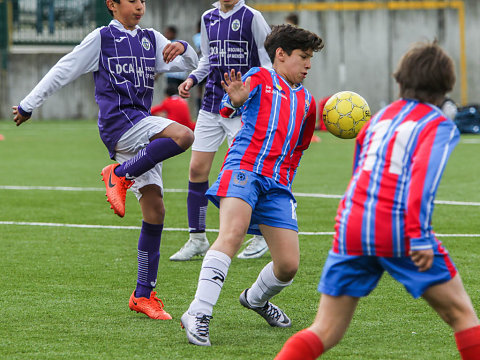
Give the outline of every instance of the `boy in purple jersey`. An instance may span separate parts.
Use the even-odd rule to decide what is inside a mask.
[[[304,150],[308,148],[314,130],[316,117],[316,106],[312,95],[301,85],[310,68],[313,53],[323,48],[323,41],[314,33],[289,25],[280,25],[273,28],[264,44],[273,63],[273,70],[262,68],[253,68],[242,77],[240,72],[225,73],[222,85],[226,91],[221,112],[224,117],[240,115],[243,124],[228,152],[217,180],[207,192],[207,197],[219,207],[220,215],[219,235],[206,254],[202,264],[195,298],[180,320],[190,343],[203,346],[210,346],[209,323],[233,257],[239,249],[246,233],[263,234],[271,252],[273,261],[263,268],[252,286],[241,293],[239,300],[242,306],[254,311],[264,318],[271,327],[290,327],[291,322],[287,315],[269,300],[292,283],[299,264],[299,246],[296,213],[296,202],[291,189],[292,182]]]
[[[446,250],[436,238],[431,228],[434,197],[449,155],[458,141],[459,133],[454,123],[445,116],[438,107],[455,83],[455,73],[452,59],[434,42],[415,46],[402,57],[394,76],[400,87],[400,99],[383,109],[364,126],[357,138],[353,177],[339,206],[334,244],[325,264],[318,288],[322,294],[314,324],[289,338],[275,360],[313,360],[337,344],[346,332],[360,298],[368,295],[376,286],[384,270],[401,283],[414,298],[423,297],[428,303],[454,331],[458,350],[464,360],[480,360],[480,325],[476,314],[455,267]]]
[[[164,309],[162,301],[156,297],[155,290],[159,260],[159,251],[165,213],[163,200],[162,161],[185,151],[193,143],[193,134],[190,129],[173,121],[159,117],[151,116],[150,112],[153,96],[154,74],[160,72],[190,70],[196,67],[198,60],[195,50],[185,42],[170,42],[158,32],[152,29],[143,29],[137,26],[145,11],[145,0],[106,0],[106,5],[113,18],[110,25],[93,30],[73,51],[62,58],[19,105],[13,107],[14,120],[18,126],[30,118],[32,111],[43,103],[47,97],[84,73],[93,72],[95,83],[95,97],[99,107],[98,123],[100,135],[112,158],[120,163],[108,165],[101,171],[107,192],[107,198],[116,214],[123,217],[125,212],[125,197],[127,188],[131,188],[139,201],[143,216],[142,226],[138,243],[138,272],[137,285],[129,300],[129,309],[147,314],[152,319],[172,319]]]
[[[271,67],[271,63],[263,45],[270,28],[260,13],[246,5],[244,0],[220,0],[214,4],[214,8],[205,12],[201,19],[201,49],[202,55],[199,65],[179,87],[179,94],[184,97],[189,97],[191,88],[206,78],[205,90],[201,108],[196,122],[195,135],[189,169],[189,180],[187,201],[189,228],[189,239],[179,251],[169,258],[174,261],[188,260],[197,255],[204,255],[210,246],[205,233],[206,225],[206,216],[208,201],[205,194],[209,186],[208,178],[215,154],[226,137],[229,145],[240,127],[240,118],[223,119],[219,113],[220,105],[224,93],[221,83],[224,73],[232,70],[239,71],[243,74],[251,68],[260,66]],[[238,258],[257,258],[262,256],[268,249],[263,237],[255,236]]]

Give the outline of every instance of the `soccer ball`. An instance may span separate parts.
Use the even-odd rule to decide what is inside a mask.
[[[346,139],[355,138],[363,126],[371,117],[371,112],[369,106],[363,97],[352,91],[341,91],[331,96],[325,104],[322,115],[324,123],[328,131],[339,138]]]

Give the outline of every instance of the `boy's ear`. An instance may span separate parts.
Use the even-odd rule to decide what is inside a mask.
[[[112,11],[114,10],[115,6],[114,4],[117,4],[112,0],[106,0],[106,4],[108,9]]]
[[[286,54],[284,50],[280,47],[276,49],[276,53],[275,58],[276,58],[280,61],[284,61]]]

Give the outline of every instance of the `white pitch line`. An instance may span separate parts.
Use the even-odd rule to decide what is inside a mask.
[[[110,229],[133,230],[140,230],[142,227],[136,226],[103,225],[83,224],[48,223],[40,222],[28,222],[6,221],[0,221],[0,225],[34,226],[51,227],[81,228],[92,229]],[[434,234],[438,237],[479,237],[480,239],[480,234]],[[299,232],[299,235],[314,236],[330,236],[334,235],[334,232]],[[188,232],[188,228],[164,228],[163,231],[169,231]],[[218,233],[218,229],[208,229],[205,231],[209,232]]]
[[[73,187],[51,186],[0,186],[0,190],[31,190],[54,191],[75,191],[80,192],[99,191],[105,192],[105,188],[95,187]],[[187,192],[187,189],[164,189],[165,192],[170,192],[179,193]]]
[[[105,191],[105,188],[87,187],[72,187],[50,186],[0,186],[0,190],[32,190],[55,191],[77,191],[81,192],[86,191]],[[301,193],[293,192],[294,196],[299,197],[319,198],[334,199],[341,199],[342,195],[329,194],[307,193]],[[480,206],[480,202],[448,201],[450,200],[435,200],[435,204],[453,205],[462,206]],[[170,193],[185,193],[189,191],[186,189],[164,189],[165,192]]]

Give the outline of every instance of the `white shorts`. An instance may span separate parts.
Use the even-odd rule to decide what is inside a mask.
[[[227,139],[229,147],[241,126],[241,121],[240,117],[230,118],[223,118],[222,115],[200,110],[198,116],[194,132],[195,139],[192,145],[192,150],[203,152],[216,152],[225,139],[226,137]]]
[[[134,157],[139,151],[147,146],[150,142],[150,138],[164,130],[168,126],[173,123],[173,121],[162,117],[155,116],[151,116],[143,119],[122,135],[115,148],[116,153],[115,158],[117,162],[122,163]],[[139,190],[145,186],[153,184],[159,186],[163,194],[162,167],[162,163],[158,163],[155,167],[136,178],[134,183],[130,188],[139,201],[142,196]]]

